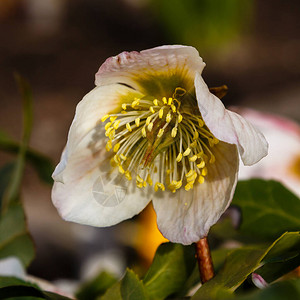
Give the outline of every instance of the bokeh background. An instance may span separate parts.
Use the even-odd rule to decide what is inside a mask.
[[[300,122],[299,102],[300,94],[300,2],[296,0],[226,0],[45,0],[0,0],[0,128],[16,139],[21,139],[21,102],[13,75],[16,70],[30,82],[34,97],[34,124],[30,146],[50,157],[56,165],[66,141],[67,133],[73,117],[76,105],[88,91],[94,87],[94,75],[106,58],[127,50],[141,50],[165,44],[184,44],[196,47],[207,65],[202,75],[210,87],[226,84],[230,90],[223,100],[226,105],[239,105],[279,114]],[[140,241],[146,235],[131,220],[113,228],[101,229],[67,223],[60,219],[51,202],[51,186],[41,182],[32,168],[27,166],[22,191],[29,227],[36,244],[37,255],[29,270],[31,274],[50,280],[65,278],[78,280],[104,265],[120,273],[127,265],[133,264],[137,256],[148,258]],[[1,164],[14,158],[6,153],[0,153]],[[143,223],[148,218],[144,216]]]

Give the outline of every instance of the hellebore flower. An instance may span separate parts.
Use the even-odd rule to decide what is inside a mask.
[[[277,180],[281,182],[297,195],[300,196],[300,126],[291,120],[277,115],[262,113],[251,109],[238,107],[233,107],[232,109],[240,114],[247,120],[255,124],[268,140],[269,146],[269,152],[268,156],[253,167],[241,166],[239,173],[239,178],[242,179],[256,178],[273,179]]]
[[[184,46],[163,46],[139,52],[124,52],[105,61],[96,75],[96,88],[86,95],[77,107],[75,116],[68,135],[68,141],[60,162],[53,175],[55,182],[52,194],[53,202],[63,218],[69,221],[101,227],[114,225],[137,214],[152,200],[157,216],[158,227],[164,236],[171,241],[186,244],[194,242],[207,235],[209,229],[219,218],[229,205],[233,195],[237,180],[239,160],[238,151],[245,165],[253,165],[267,154],[267,144],[262,134],[243,118],[237,114],[226,110],[221,101],[211,93],[200,75],[205,65],[195,48]]]

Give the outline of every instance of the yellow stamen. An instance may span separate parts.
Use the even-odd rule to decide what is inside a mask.
[[[193,155],[195,156],[189,157],[189,161],[194,162],[196,161],[198,157],[196,156],[198,155]]]
[[[154,115],[155,111],[153,107],[152,105],[149,109],[151,112],[152,113],[153,113]]]
[[[184,151],[183,156],[188,156],[190,154],[191,150],[192,149],[188,148]]]
[[[163,109],[162,107],[159,111],[159,118],[162,119],[163,115]]]
[[[171,135],[174,139],[176,137],[177,133],[177,127],[174,127],[171,132]]]
[[[119,143],[115,144],[115,145],[113,149],[114,152],[118,152],[118,151],[120,147],[120,143]]]
[[[109,114],[105,114],[107,115],[104,115],[101,119],[102,122],[104,122],[110,117]]]
[[[159,139],[162,135],[163,135],[164,131],[163,129],[160,129],[157,136],[158,136]]]
[[[136,118],[135,121],[136,126],[139,127],[140,125],[140,118]]]
[[[132,129],[129,123],[126,123],[126,127],[129,132],[132,132]]]
[[[176,156],[176,161],[179,162],[181,161],[183,156],[182,153],[179,153],[177,157]]]
[[[153,103],[155,106],[158,106],[158,101],[159,100],[155,99],[154,98]]]
[[[170,122],[172,118],[171,113],[169,112],[166,117],[166,122],[169,123],[170,123]]]

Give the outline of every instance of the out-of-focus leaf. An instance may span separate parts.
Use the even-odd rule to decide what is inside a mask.
[[[263,240],[272,240],[276,238],[286,231],[298,231],[300,228],[300,199],[288,190],[281,184],[275,181],[268,181],[256,179],[245,181],[241,181],[238,183],[232,204],[237,205],[242,210],[242,223],[239,230],[242,235],[254,236],[262,239]]]
[[[1,176],[8,176],[1,182],[5,184],[1,192],[2,198],[0,224],[0,259],[9,256],[17,256],[27,267],[34,256],[34,247],[30,236],[27,230],[23,208],[19,200],[19,194],[25,163],[25,154],[28,146],[32,124],[32,101],[31,92],[28,84],[19,76],[15,76],[21,90],[23,105],[23,134],[22,141],[20,145],[17,160],[13,167],[6,167],[1,171]],[[4,178],[0,178],[1,181]]]
[[[236,43],[245,31],[249,29],[252,20],[254,1],[250,0],[194,0],[183,1],[181,0],[172,0],[171,6],[169,0],[151,0],[150,4],[155,15],[162,28],[162,30],[165,34],[172,42],[189,45],[192,45],[201,50],[202,55],[208,56],[210,54],[224,49],[225,46],[232,46],[233,42]]]
[[[148,294],[143,283],[134,272],[128,269],[125,275],[121,281],[115,284],[107,290],[108,291],[104,294],[105,295],[99,298],[102,300],[148,300],[149,298]]]
[[[23,105],[23,134],[22,139],[19,150],[16,164],[10,181],[4,193],[2,200],[2,214],[7,210],[9,205],[18,201],[20,187],[24,169],[25,163],[25,156],[26,152],[29,142],[32,126],[32,97],[31,90],[28,83],[20,76],[16,74],[15,78],[19,86],[21,92]]]
[[[49,184],[52,184],[53,180],[52,181],[51,175],[54,169],[54,166],[52,162],[49,158],[42,154],[32,149],[28,148],[27,148],[25,160],[29,162],[34,167],[38,174],[40,178],[40,179]],[[1,150],[16,154],[19,153],[20,149],[20,144],[15,141],[9,137],[3,132],[0,129],[0,150]]]
[[[29,300],[34,299],[34,300],[38,299],[57,300],[71,300],[70,298],[54,293],[41,290],[37,285],[29,282],[24,281],[20,279],[12,277],[0,277],[0,299],[12,299]]]
[[[31,261],[34,257],[34,246],[31,238],[27,230],[24,213],[21,203],[16,203],[11,205],[4,215],[0,218],[0,258],[11,256],[17,256],[22,262],[27,267]]]
[[[299,232],[292,232],[284,234],[279,238],[269,247],[263,246],[247,246],[232,251],[227,258],[224,265],[214,278],[204,284],[196,293],[192,298],[194,300],[198,299],[205,300],[222,299],[219,295],[226,292],[224,291],[232,292],[241,285],[248,276],[253,272],[258,269],[265,259],[268,261],[275,259],[287,252],[292,251],[297,247],[299,247],[300,240],[300,236]]]
[[[104,294],[106,290],[110,287],[117,281],[116,277],[106,272],[101,272],[100,274],[90,281],[82,285],[80,289],[76,294],[77,299],[82,300],[92,300]]]
[[[12,175],[15,168],[15,167],[14,163],[10,163],[8,164],[7,164],[0,169],[0,209],[2,206],[2,198],[8,185]]]
[[[149,295],[155,299],[163,299],[170,295],[181,291],[186,281],[191,274],[196,264],[195,255],[195,249],[192,247],[185,247],[179,244],[165,243],[160,245],[156,252],[153,262],[143,280],[144,283]]]
[[[264,289],[253,292],[248,295],[243,296],[239,296],[233,299],[240,300],[293,300],[300,299],[300,279],[293,279],[295,280],[283,281],[282,281],[275,283]]]

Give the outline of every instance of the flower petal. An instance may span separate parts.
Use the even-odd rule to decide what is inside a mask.
[[[160,96],[172,96],[166,93],[174,92],[175,87],[182,87],[188,89],[192,87],[194,83],[195,72],[202,72],[205,65],[196,48],[185,46],[176,45],[174,46],[164,46],[150,49],[139,52],[123,52],[116,56],[107,59],[100,68],[96,75],[95,84],[99,86],[114,83],[121,83],[126,84],[141,92],[155,97]]]
[[[268,140],[269,144],[269,153],[267,157],[251,168],[245,166],[241,166],[239,172],[239,178],[242,179],[256,178],[273,179],[280,181],[284,184],[296,194],[300,197],[300,126],[296,123],[290,120],[277,115],[262,113],[251,109],[239,107],[232,107],[231,109],[243,116],[243,117],[257,126]]]
[[[198,72],[195,77],[195,86],[198,105],[203,118],[207,126],[214,135],[217,138],[222,141],[237,145],[243,162],[246,165],[250,165],[254,164],[267,155],[268,149],[268,144],[260,131],[242,117],[234,112],[225,109],[224,105],[222,103],[217,97],[210,93],[208,88],[200,74]]]
[[[229,205],[232,199],[237,180],[238,167],[239,163],[237,150],[237,146],[222,142],[213,147],[216,160],[214,164],[209,165],[209,170],[204,183],[195,185],[193,189],[189,191],[180,188],[176,193],[166,192],[156,193],[153,202],[154,208],[157,214],[157,221],[159,229],[166,238],[173,242],[185,244],[190,244],[199,240],[207,234],[211,226],[217,222],[221,215]]]
[[[76,113],[69,131],[67,145],[62,155],[60,163],[57,166],[53,174],[54,181],[63,181],[62,173],[65,168],[68,161],[68,157],[75,151],[79,151],[78,146],[83,138],[100,123],[101,116],[114,112],[116,110],[120,111],[122,102],[132,102],[135,97],[142,97],[142,94],[126,86],[118,84],[110,84],[112,85],[96,87],[83,98],[78,104],[76,108]]]
[[[66,220],[88,225],[105,227],[113,225],[131,217],[140,212],[149,202],[152,189],[138,189],[134,182],[127,181],[124,176],[120,175],[117,170],[113,170],[110,164],[110,153],[105,150],[105,138],[103,126],[99,125],[88,133],[80,142],[76,149],[68,158],[68,162],[63,172],[63,182],[55,182],[52,192],[52,199],[61,216]]]

